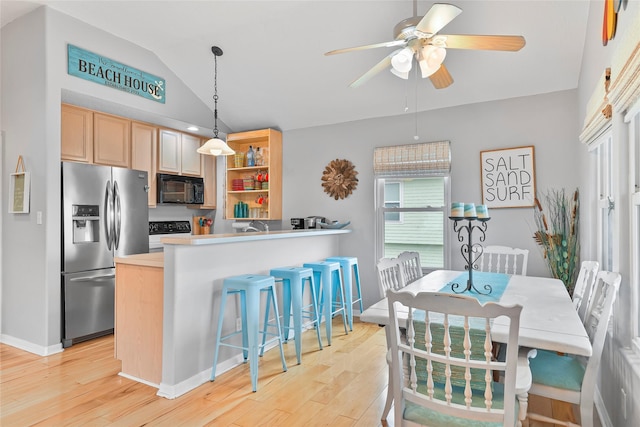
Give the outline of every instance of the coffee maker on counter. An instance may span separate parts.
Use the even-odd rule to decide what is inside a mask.
[[[299,229],[311,229],[320,228],[319,223],[321,222],[326,223],[326,218],[319,216],[311,216],[304,218],[291,218],[291,224],[294,230]]]

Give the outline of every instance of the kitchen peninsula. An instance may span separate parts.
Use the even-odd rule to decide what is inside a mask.
[[[208,381],[211,374],[219,306],[223,279],[230,276],[249,273],[268,274],[271,268],[294,265],[340,255],[341,240],[352,231],[343,229],[319,229],[315,230],[292,230],[246,233],[167,237],[161,240],[165,245],[163,254],[142,254],[116,258],[116,357],[122,361],[122,375],[159,388],[158,395],[168,398],[175,398]],[[217,370],[219,374],[243,362],[240,350],[226,348],[221,353]],[[232,332],[239,314],[236,304],[227,304],[223,333]],[[156,305],[162,305],[162,311],[157,309]]]

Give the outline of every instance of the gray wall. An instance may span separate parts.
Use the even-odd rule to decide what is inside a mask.
[[[365,307],[375,302],[378,298],[375,268],[374,232],[375,228],[373,158],[374,147],[414,143],[414,114],[398,117],[388,117],[285,132],[284,141],[283,214],[285,218],[321,215],[334,220],[349,220],[354,233],[345,242],[340,251],[358,257],[362,276]],[[421,142],[450,140],[452,149],[452,165],[451,177],[452,199],[480,203],[481,199],[480,172],[480,151],[501,148],[531,145],[535,146],[536,178],[538,189],[561,188],[576,189],[579,175],[567,172],[566,159],[577,157],[579,149],[583,149],[578,142],[576,120],[576,91],[567,91],[530,97],[462,106],[418,114]],[[530,249],[528,273],[532,275],[548,276],[547,268],[533,240],[533,212],[531,208],[491,209],[492,220],[488,224],[486,244],[500,244]],[[334,158],[345,158],[355,163],[359,181],[357,189],[349,198],[336,201],[323,192],[320,179],[325,166]],[[464,268],[458,245],[454,243],[451,247],[452,268]]]

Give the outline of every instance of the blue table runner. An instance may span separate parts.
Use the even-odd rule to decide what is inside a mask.
[[[473,271],[472,276],[474,286],[482,292],[484,292],[484,285],[489,284],[492,289],[491,293],[487,295],[481,294],[473,290],[460,293],[460,295],[471,296],[475,297],[480,303],[485,303],[491,301],[498,302],[502,296],[510,279],[511,275],[499,273],[481,272]],[[455,279],[449,282],[441,288],[439,292],[446,293],[455,293],[452,289],[452,284],[458,283],[458,290],[466,288],[469,275],[467,272],[461,274]]]

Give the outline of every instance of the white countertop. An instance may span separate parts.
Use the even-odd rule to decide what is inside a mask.
[[[182,245],[209,245],[266,240],[297,238],[332,235],[347,234],[353,231],[349,229],[305,229],[301,230],[284,230],[261,232],[233,233],[219,234],[178,236],[174,237],[164,237],[160,239],[163,244]]]

